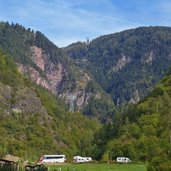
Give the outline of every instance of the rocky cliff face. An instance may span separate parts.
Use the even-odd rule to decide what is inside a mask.
[[[151,63],[155,60],[155,56],[153,51],[149,51],[151,52],[145,54],[142,58],[142,63],[153,64]]]
[[[64,68],[62,64],[61,63],[55,64],[54,63],[50,61],[49,57],[44,51],[42,48],[38,48],[37,46],[30,47],[30,48],[32,56],[31,57],[32,60],[35,64],[40,69],[41,73],[38,70],[35,69],[29,66],[25,66],[21,64],[19,65],[18,66],[19,71],[23,74],[28,75],[31,79],[33,81],[37,84],[40,85],[49,90],[55,94],[57,94],[59,85],[64,75]],[[43,76],[40,74],[42,73],[44,74]]]
[[[95,97],[97,99],[101,99],[101,93],[97,91],[93,92],[87,90],[87,86],[88,82],[92,80],[90,76],[86,73],[82,71],[81,72],[81,79],[83,80],[77,80],[76,82],[76,86],[74,90],[72,91],[67,90],[66,92],[60,94],[59,96],[65,99],[68,104],[72,105],[73,102],[74,104],[74,105],[78,111],[82,109],[83,107],[87,105],[90,99]],[[70,109],[71,111],[73,110],[71,109]]]
[[[146,96],[156,83],[167,73],[169,68],[171,64],[170,56],[171,52],[171,48],[170,44],[171,40],[171,28],[167,27],[141,27],[135,29],[127,30],[122,32],[98,37],[90,42],[89,44],[79,43],[72,44],[64,49],[68,55],[75,61],[75,64],[81,68],[87,69],[93,76],[98,83],[102,86],[104,90],[110,94],[112,98],[116,105],[120,105],[131,102],[136,103],[141,99]],[[84,58],[85,63],[81,62]]]
[[[98,129],[98,124],[95,120],[87,118],[80,113],[69,113],[66,109],[65,104],[58,98],[50,92],[46,90],[39,86],[34,86],[36,85],[17,71],[17,67],[13,60],[9,56],[5,55],[0,52],[0,121],[0,133],[2,142],[0,144],[0,154],[4,156],[7,152],[13,154],[18,155],[22,157],[28,157],[33,154],[37,159],[41,154],[52,153],[60,153],[72,156],[78,151],[83,149],[80,146],[80,142],[84,142],[86,144],[91,144],[90,142],[92,141],[94,132]],[[40,73],[40,74],[44,76],[41,72],[42,70],[37,69]],[[34,69],[37,68],[33,65],[32,65]],[[24,68],[27,66],[23,64]],[[47,146],[48,143],[51,146]],[[44,67],[41,65],[42,69]]]
[[[46,108],[43,106],[40,99],[35,92],[27,87],[18,87],[18,88],[14,90],[13,87],[6,85],[0,82],[0,109],[3,109],[4,114],[6,115],[10,114],[11,116],[11,113],[18,114],[22,113],[26,115],[24,116],[27,117],[27,114],[32,114],[39,113],[40,115],[40,119],[42,124],[43,122],[43,118],[47,117],[48,116]]]
[[[17,64],[19,72],[23,74],[39,85],[50,91],[54,94],[61,98],[67,103],[70,108],[74,109],[74,111],[79,111],[83,109],[88,105],[91,100],[108,99],[112,104],[112,101],[98,83],[94,79],[92,75],[83,68],[82,70],[74,64],[73,60],[70,59],[64,51],[56,46],[41,33],[27,30],[23,27],[19,25],[10,25],[7,23],[0,23],[0,48],[7,52],[11,57]],[[101,113],[104,114],[103,110]],[[84,63],[88,61],[84,61],[83,65]]]
[[[63,81],[66,76],[68,75],[67,70],[62,63],[55,63],[51,61],[49,55],[47,55],[43,49],[36,46],[31,46],[30,49],[32,55],[31,58],[32,60],[39,69],[38,71],[34,68],[30,66],[21,64],[18,64],[18,68],[19,72],[30,77],[30,79],[38,85],[40,85],[45,88],[52,92],[54,94],[65,100],[66,103],[70,105],[70,107],[74,104],[74,108],[69,110],[73,112],[73,109],[78,111],[82,109],[86,106],[91,98],[93,98],[100,99],[102,95],[101,94],[100,92],[96,91],[92,93],[91,91],[87,91],[86,89],[89,81],[92,81],[92,78],[85,72],[81,70],[77,71],[79,72],[79,77],[72,83],[73,87],[66,89],[65,88],[62,92],[60,89],[61,86],[67,82]]]
[[[118,71],[123,69],[126,65],[127,63],[131,62],[131,58],[126,56],[123,54],[121,54],[121,56],[118,60],[117,64],[112,68],[113,69],[109,71],[109,73],[114,72],[118,72]]]
[[[26,66],[22,64],[18,64],[18,71],[24,75],[26,75],[30,77],[30,79],[38,85],[40,85],[45,88],[49,90],[51,90],[50,86],[47,80],[43,77],[41,75],[38,71],[30,66]]]

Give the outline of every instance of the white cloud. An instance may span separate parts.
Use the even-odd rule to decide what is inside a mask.
[[[27,27],[31,27],[42,32],[59,46],[66,46],[74,41],[84,40],[87,35],[91,39],[100,36],[100,35],[112,33],[133,27],[140,26],[140,24],[133,22],[127,18],[126,13],[114,5],[111,0],[75,0],[53,0],[49,1],[43,0],[28,0],[24,1],[16,0],[9,0],[9,4],[7,3],[5,4],[9,6],[9,8],[3,8],[3,4],[0,3],[0,16],[6,20],[20,23]],[[19,2],[15,5],[15,1]],[[6,12],[1,10],[6,9]]]
[[[81,3],[79,4],[77,3],[74,4],[72,0],[70,4],[68,1],[63,1],[63,3],[47,6],[47,3],[43,4],[43,8],[47,8],[46,9],[41,11],[41,16],[45,16],[44,18],[47,23],[47,24],[42,27],[45,31],[50,29],[51,28],[52,30],[56,30],[56,35],[54,32],[52,37],[56,37],[55,41],[56,43],[59,38],[59,46],[63,46],[69,44],[67,43],[72,43],[72,41],[77,39],[77,41],[80,40],[84,39],[86,36],[94,38],[103,34],[113,33],[113,32],[122,30],[126,28],[130,28],[139,25],[135,23],[132,23],[124,19],[116,8],[111,6],[110,1],[107,1],[101,0],[102,5],[104,9],[108,10],[105,14],[104,11],[92,11],[83,7]],[[75,8],[75,4],[77,5],[77,8]],[[50,12],[47,14],[48,10]],[[75,35],[75,38],[72,37]],[[89,3],[91,2],[86,2]],[[50,17],[51,19],[48,18]]]

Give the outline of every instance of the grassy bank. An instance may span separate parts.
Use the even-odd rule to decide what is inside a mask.
[[[65,165],[60,165],[52,166],[48,166],[50,171],[146,171],[146,165],[144,164],[69,164]]]

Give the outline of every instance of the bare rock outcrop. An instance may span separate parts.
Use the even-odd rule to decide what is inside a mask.
[[[91,78],[87,73],[80,70],[78,75],[79,75],[77,79],[75,81],[74,86],[67,88],[66,90],[60,91],[61,84],[65,84],[64,86],[68,83],[64,81],[63,82],[63,78],[68,76],[67,70],[61,62],[54,62],[51,60],[49,55],[45,53],[45,51],[41,48],[35,47],[37,46],[32,46],[30,49],[32,54],[31,58],[32,60],[39,69],[39,70],[30,66],[27,66],[22,64],[18,64],[18,68],[19,72],[25,75],[29,76],[30,79],[38,85],[40,85],[54,94],[65,100],[66,103],[70,104],[71,102],[71,97],[74,97],[74,103],[76,106],[77,110],[83,109],[82,108],[86,105],[87,105],[90,98],[94,97],[98,99],[101,98],[101,94],[98,92],[93,93],[89,91],[89,93],[86,89],[88,82],[91,81]],[[123,56],[122,59],[123,63],[125,60],[125,56]],[[122,66],[117,66],[120,67]]]
[[[126,56],[123,54],[121,54],[121,56],[118,61],[116,65],[114,66],[110,72],[118,72],[118,71],[123,69],[126,65],[127,63],[131,62],[131,58]]]

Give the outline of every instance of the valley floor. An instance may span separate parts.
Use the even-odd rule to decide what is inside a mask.
[[[51,171],[146,171],[147,169],[146,170],[146,165],[144,164],[96,164],[92,163],[94,164],[73,164],[53,166],[48,166],[48,171],[50,170]]]

